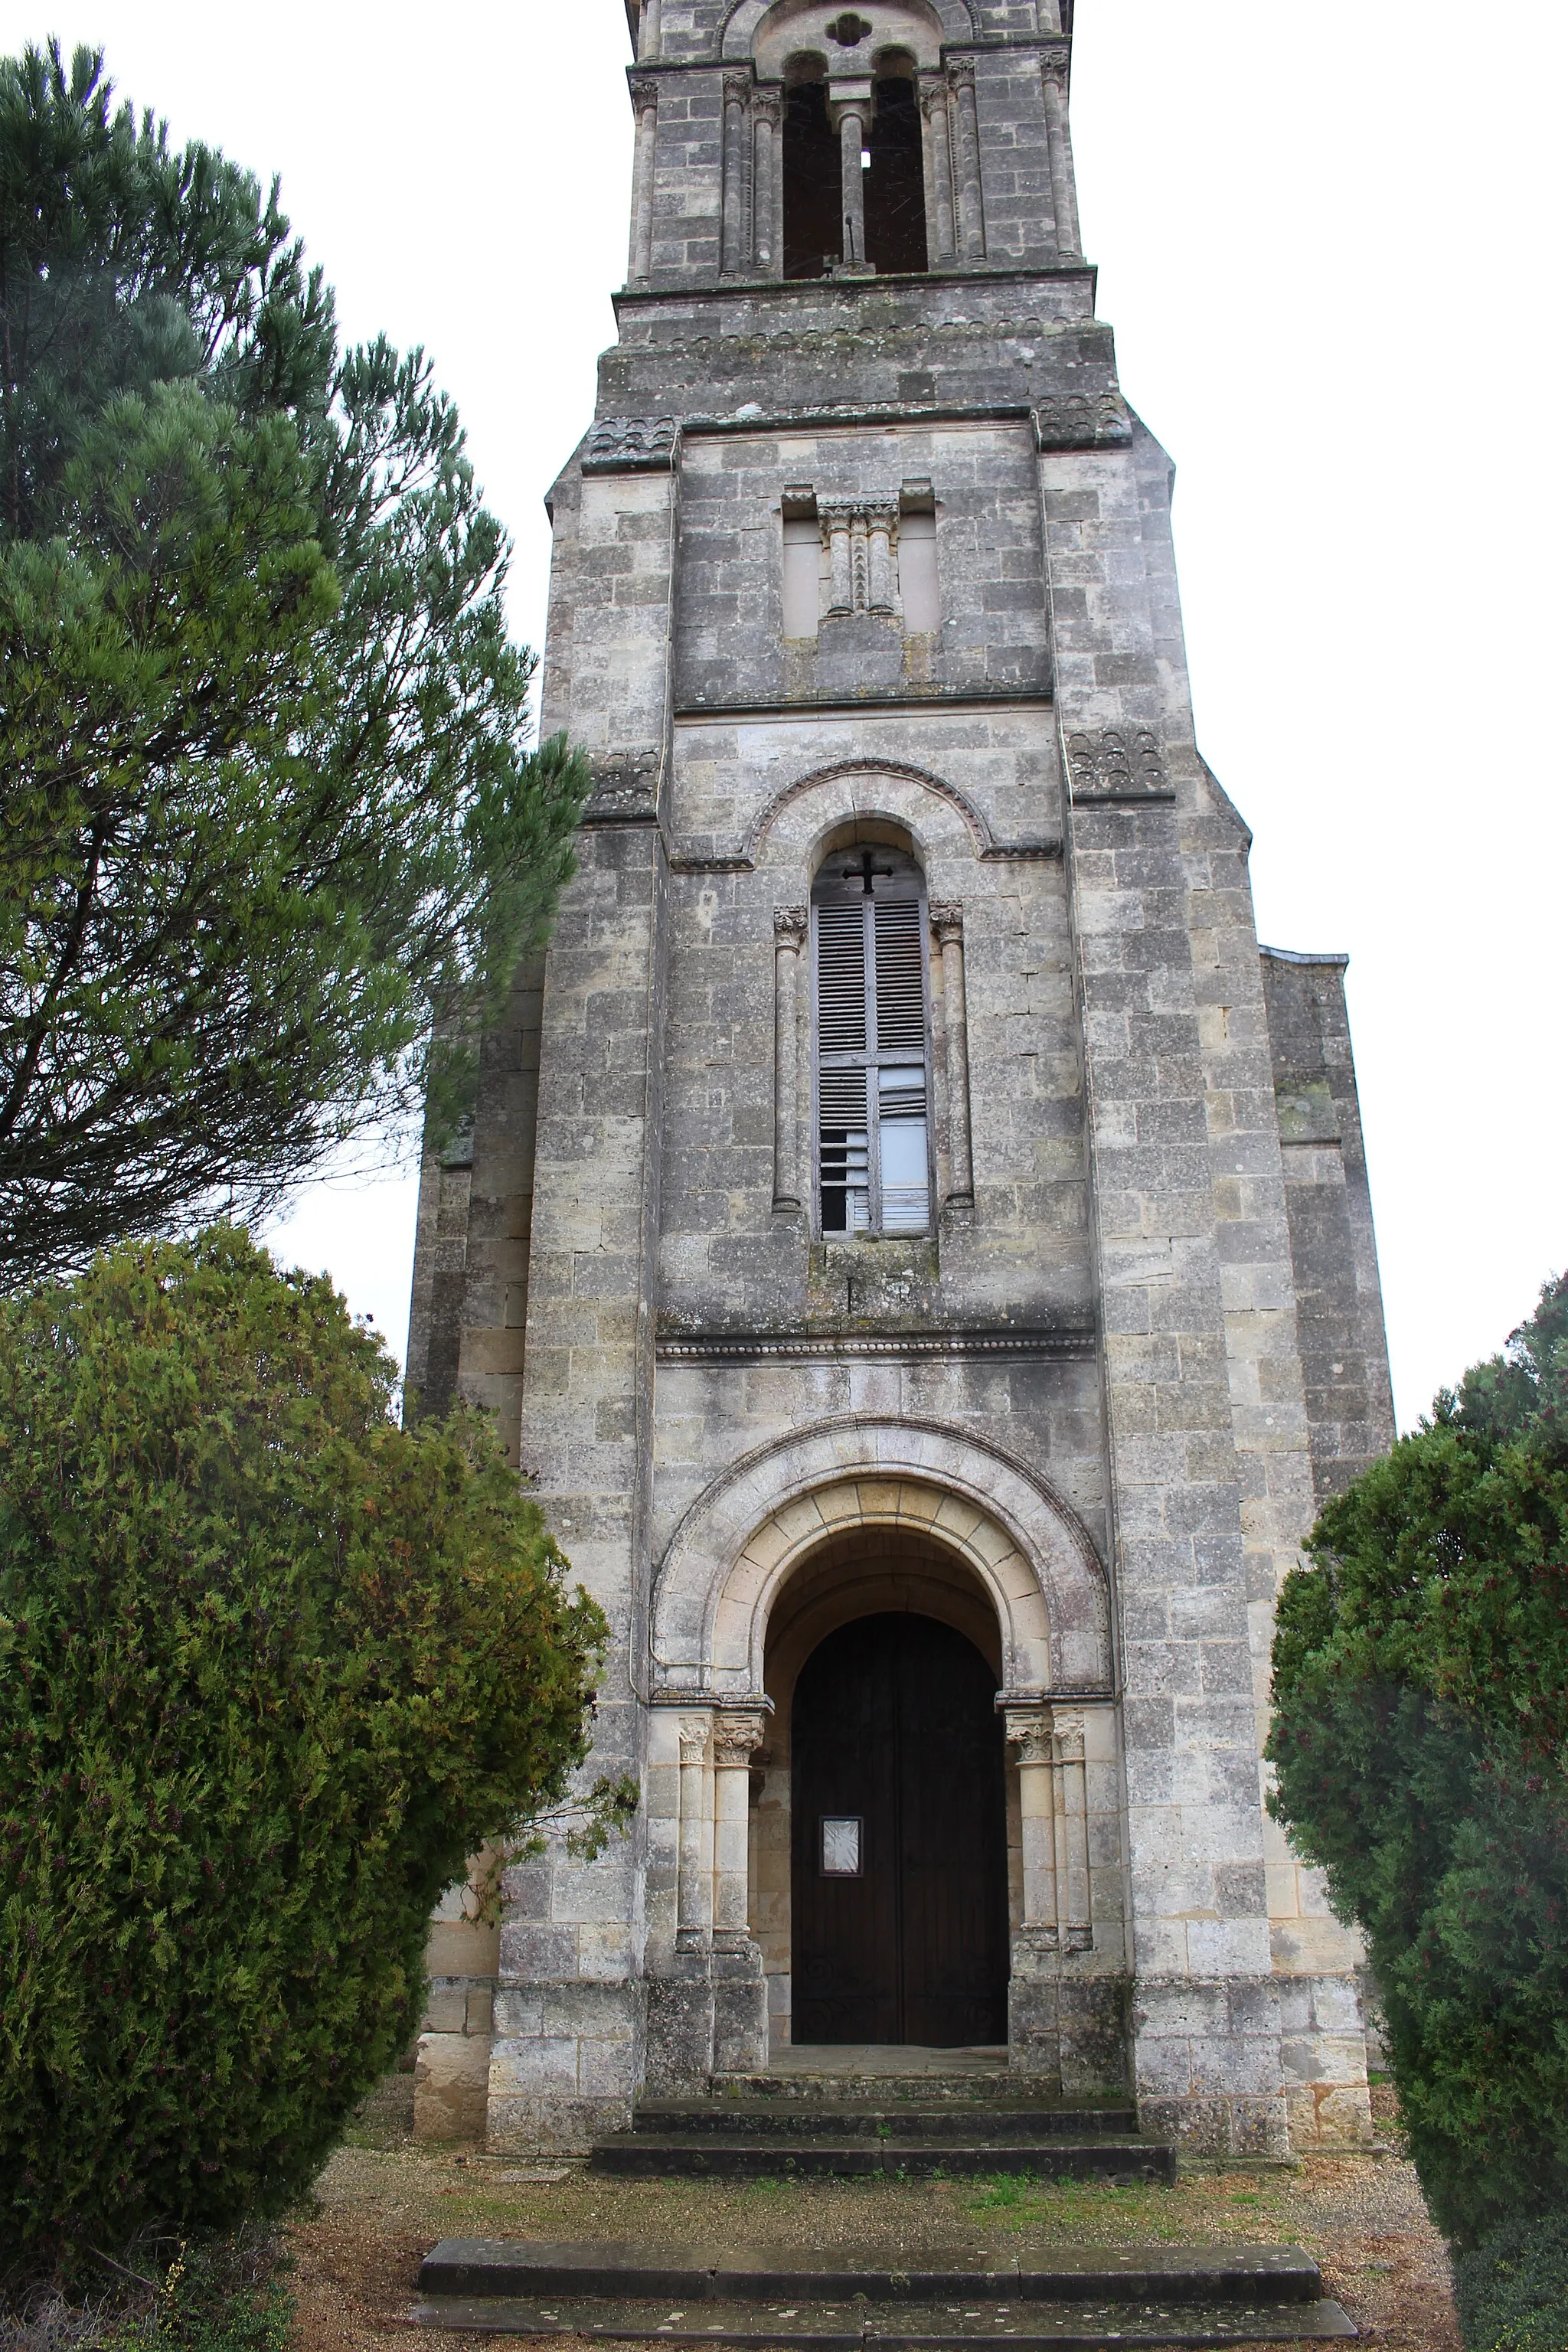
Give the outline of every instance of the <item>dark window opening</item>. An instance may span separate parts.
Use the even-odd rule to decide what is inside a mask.
[[[867,258],[881,274],[923,273],[928,268],[927,230],[921,117],[914,83],[906,78],[878,79],[869,145],[871,165],[866,175]]]
[[[922,274],[928,268],[922,130],[915,83],[910,73],[881,73],[875,82],[872,117],[866,151],[870,162],[864,173],[867,259],[880,274]],[[784,278],[818,278],[844,254],[842,144],[830,118],[826,82],[812,79],[795,82],[787,89],[783,131]]]
[[[841,142],[828,118],[826,86],[821,80],[795,83],[787,91],[783,131],[784,278],[788,279],[818,278],[825,274],[825,261],[842,258]]]

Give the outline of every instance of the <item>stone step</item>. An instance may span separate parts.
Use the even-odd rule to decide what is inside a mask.
[[[1026,2175],[1037,2178],[1087,2178],[1168,2182],[1175,2177],[1175,2151],[1166,2144],[1123,2136],[1060,2138],[1008,2134],[917,2138],[817,2134],[799,2137],[763,2133],[732,2137],[635,2131],[607,2136],[594,2144],[589,2169],[608,2176],[730,2178],[822,2177]]]
[[[1059,2087],[1051,2091],[1048,2078],[1036,2081],[1010,2071],[1007,2049],[952,2051],[907,2045],[856,2046],[816,2045],[783,2052],[759,2073],[713,2076],[714,2087],[728,2096],[767,2101],[857,2100],[943,2103],[1024,2096],[1040,2102],[1060,2097]]]
[[[975,2247],[910,2253],[902,2250],[724,2250],[716,2246],[650,2247],[637,2242],[446,2241],[435,2247],[422,2263],[418,2286],[430,2295],[545,2299],[554,2295],[605,2298],[842,2303],[859,2298],[897,2303],[1095,2301],[1268,2305],[1309,2304],[1322,2294],[1319,2264],[1300,2248],[1270,2246],[1061,2247],[1010,2253]]]
[[[752,2136],[925,2138],[1072,2138],[1104,2135],[1136,2137],[1137,2110],[1126,2103],[1084,2107],[991,2098],[932,2106],[917,2103],[892,2105],[886,2101],[721,2099],[645,2102],[635,2113],[632,2130],[668,2138],[710,2135],[732,2139]]]
[[[1341,2307],[1323,2297],[1317,2264],[1294,2248],[1061,2249],[1005,2258],[984,2250],[949,2254],[824,2254],[451,2241],[436,2247],[422,2266],[415,2326],[461,2333],[749,2347],[876,2347],[881,2352],[995,2342],[1068,2352],[1101,2352],[1107,2343],[1181,2347],[1344,2341],[1357,2333]]]
[[[1026,2352],[1105,2352],[1109,2344],[1188,2348],[1353,2340],[1358,2332],[1340,2305],[1331,2301],[1260,2307],[1125,2305],[973,2305],[960,2308],[859,2305],[837,2313],[821,2306],[672,2305],[668,2298],[651,2303],[443,2299],[420,2303],[411,2316],[416,2328],[460,2334],[736,2347],[736,2352],[799,2347],[818,2352],[939,2352],[939,2347],[971,2348],[982,2341],[1005,2344]]]

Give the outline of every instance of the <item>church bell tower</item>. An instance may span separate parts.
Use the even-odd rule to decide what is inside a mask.
[[[1268,1816],[1262,1764],[1274,1598],[1321,1502],[1393,1439],[1388,1364],[1340,958],[1259,950],[1247,878],[1248,830],[1196,749],[1172,551],[1172,463],[1125,401],[1080,237],[1070,133],[1068,0],[628,0],[635,163],[629,268],[592,426],[552,492],[554,553],[542,720],[587,750],[596,780],[554,932],[489,1044],[472,1139],[425,1168],[409,1377],[427,1409],[460,1391],[494,1412],[574,1568],[613,1623],[592,1770],[635,1773],[644,1798],[631,1834],[590,1865],[557,1849],[510,1869],[498,1949],[460,1969],[448,1937],[420,2063],[430,2083],[463,2077],[497,2149],[575,2148],[626,2124],[638,2099],[765,2079],[845,2048],[967,2050],[1041,2096],[1131,2092],[1143,2129],[1215,2153],[1272,2153],[1370,2134],[1355,1950]]]

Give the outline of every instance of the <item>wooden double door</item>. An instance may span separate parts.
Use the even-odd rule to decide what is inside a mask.
[[[993,1671],[969,1640],[942,1622],[915,1614],[884,1614],[856,1621],[826,1639],[801,1669],[792,1718],[793,1916],[793,2039],[795,2043],[910,2043],[939,2048],[998,2043],[1006,2041],[1008,1953],[1004,1745]]]

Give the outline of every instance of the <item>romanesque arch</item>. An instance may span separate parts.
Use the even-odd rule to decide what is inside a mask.
[[[972,0],[894,0],[892,6],[880,0],[873,22],[884,15],[889,18],[889,37],[898,37],[910,22],[930,23],[943,43],[968,42],[980,37],[979,18]],[[735,0],[722,26],[720,47],[723,58],[742,59],[752,58],[767,19],[777,18],[787,10],[792,16],[810,9],[814,0]]]
[[[984,856],[995,846],[984,814],[959,788],[926,770],[900,762],[860,759],[834,763],[792,781],[775,793],[755,819],[742,853],[749,867],[765,863],[799,866],[821,835],[836,825],[856,820],[880,819],[902,825],[928,865],[932,858]]]
[[[774,1601],[798,1567],[826,1541],[856,1528],[900,1528],[939,1542],[971,1570],[997,1613],[1005,1695],[1110,1694],[1114,1677],[1109,1592],[1103,1570],[1080,1523],[1042,1478],[998,1448],[971,1433],[924,1422],[850,1416],[821,1423],[746,1455],[715,1481],[681,1518],[657,1574],[651,1637],[656,1689],[668,1698],[685,1693],[731,1706],[763,1700],[767,1626]]]

